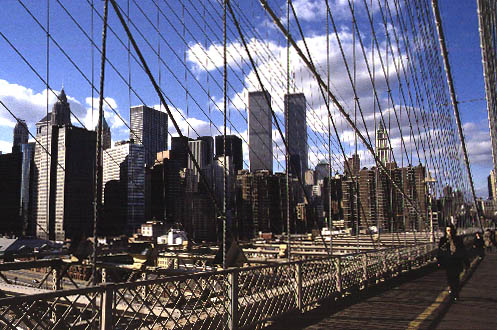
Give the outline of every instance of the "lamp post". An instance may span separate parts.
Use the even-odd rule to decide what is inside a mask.
[[[428,207],[429,207],[430,219],[430,241],[432,244],[435,240],[433,226],[433,222],[432,201],[432,192],[434,192],[434,188],[436,181],[436,179],[432,177],[430,171],[428,171],[428,174],[424,181],[427,186],[429,202]]]

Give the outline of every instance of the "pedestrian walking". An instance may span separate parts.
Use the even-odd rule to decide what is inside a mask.
[[[473,248],[476,254],[480,259],[480,260],[484,258],[485,254],[484,247],[484,241],[482,236],[480,232],[476,232],[473,242]]]
[[[459,276],[463,269],[464,265],[468,265],[465,248],[461,237],[457,236],[455,227],[451,225],[452,226],[447,226],[443,237],[440,239],[438,253],[437,257],[439,265],[445,268],[449,289],[450,296],[453,301],[457,301],[459,298]]]
[[[484,234],[483,236],[484,244],[485,247],[487,252],[491,252],[492,246],[492,233],[487,229]]]

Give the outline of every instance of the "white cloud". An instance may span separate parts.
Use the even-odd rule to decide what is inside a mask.
[[[47,109],[47,89],[40,92],[36,92],[32,89],[0,79],[0,98],[11,111],[20,119],[26,120],[29,127],[44,117]],[[71,107],[71,111],[79,117],[85,114],[85,110],[81,103],[69,95],[67,97]],[[5,126],[12,127],[16,120],[4,109],[0,113],[0,126]],[[48,91],[48,110],[50,111],[57,98],[54,93],[58,94],[61,91]]]
[[[10,153],[12,150],[12,142],[10,141],[6,141],[0,140],[0,150],[3,154],[8,153]]]
[[[492,163],[491,144],[487,121],[482,121],[480,122],[468,122],[463,125],[463,130],[465,137],[467,150],[469,155],[468,156],[471,164],[475,164],[489,167],[493,166]]]

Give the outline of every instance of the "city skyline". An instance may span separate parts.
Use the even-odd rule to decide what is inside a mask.
[[[455,25],[447,23],[446,29],[451,60],[457,63],[464,58],[465,66],[454,65],[454,73],[459,99],[464,101],[477,99],[484,96],[478,40],[476,12],[473,4],[456,3],[453,7],[441,2],[442,15],[453,15],[466,18],[457,20],[464,23]],[[461,113],[470,151],[470,157],[479,195],[486,196],[486,181],[490,168],[490,158],[486,151],[488,144],[488,130],[484,102],[476,101],[467,103],[461,102]],[[0,70],[0,77],[7,104],[26,114],[25,119],[33,132],[33,113],[44,113],[46,94],[39,83],[26,78],[33,75],[18,63],[12,63],[12,69],[26,74],[13,76],[11,71]],[[219,125],[218,119],[214,118],[212,122],[203,117],[202,111],[218,111],[219,94],[211,87],[215,102],[211,101],[198,105],[192,100],[200,88],[187,73],[190,96],[185,98],[185,93],[173,88],[167,95],[183,95],[183,97],[174,97],[175,118],[180,121],[182,132],[195,138],[194,129],[202,135],[216,136],[218,132],[214,126]],[[79,78],[72,79],[64,73],[74,70],[65,60],[54,54],[51,58],[53,68],[50,83],[51,87],[56,89],[63,84],[71,91],[69,99],[74,105],[74,111],[88,127],[94,127],[96,123],[92,118],[91,103],[95,109],[98,102],[92,101],[90,93]],[[203,61],[195,57],[203,46],[191,39],[193,46],[185,49],[189,68],[202,79],[219,67],[217,62],[208,62],[207,70],[202,67]],[[322,18],[322,10],[317,7],[315,12],[307,12],[301,1],[295,1],[296,12],[301,13],[303,26],[316,32],[316,36],[307,36],[310,43],[322,40],[323,27],[313,24],[314,20]],[[108,88],[108,101],[129,124],[129,108],[125,88]],[[301,67],[295,66],[293,70],[297,76],[295,81],[297,92],[303,92],[315,109],[319,109],[317,99],[319,94],[316,88],[301,84],[298,77],[301,73]],[[106,105],[106,116],[116,141],[127,139],[126,127]],[[230,92],[231,107],[236,107],[245,113],[247,107],[247,90],[256,90],[253,85],[247,89],[236,88]],[[11,148],[11,141],[8,134],[12,125],[12,119],[4,116],[2,121],[6,126],[0,130],[0,149],[7,151]],[[282,157],[284,148],[272,127],[274,156],[278,159],[273,161],[275,169],[284,170]],[[233,120],[244,139],[244,160],[248,161],[247,134],[235,109],[231,109],[234,116]],[[315,143],[311,139],[309,157],[312,168],[321,160],[327,160],[326,152],[315,153]],[[273,96],[277,95],[275,102],[275,111],[282,120],[283,98],[284,92],[279,91],[269,91]],[[151,105],[159,103],[152,90],[144,85],[139,92]],[[345,147],[349,157],[353,148],[353,144],[348,137],[351,133],[347,128],[339,132],[347,143]],[[65,15],[59,7],[55,6],[54,13],[60,12],[61,23],[72,29],[71,22],[61,18]],[[277,32],[270,30],[266,41],[276,42],[279,38]],[[474,77],[472,86],[465,86],[461,77]],[[336,21],[345,33],[349,27],[344,24],[345,17]],[[191,128],[181,119],[180,112],[183,116],[189,113]],[[132,92],[131,106],[141,103]],[[267,23],[259,17],[255,23],[265,27]],[[22,13],[23,9],[7,3],[16,12]],[[54,102],[54,96],[49,92],[49,107]],[[55,34],[56,40],[65,40],[66,36]],[[363,149],[361,155],[364,162],[368,161]],[[38,6],[33,6],[28,8],[37,13]],[[142,81],[143,76],[136,76],[134,81]],[[315,136],[316,131],[309,129],[310,136]],[[333,150],[336,157],[341,157],[338,150]],[[463,45],[459,36],[464,36],[466,41]],[[311,124],[316,122],[316,118],[309,118]],[[68,5],[68,9],[74,11],[75,7]],[[340,73],[334,79],[343,79]],[[126,71],[124,62],[118,61]],[[173,40],[173,44],[180,44],[178,40]],[[7,58],[16,58],[13,54]],[[215,50],[208,47],[209,52]],[[169,133],[175,134],[170,128]],[[12,33],[7,29],[6,34]],[[97,118],[93,112],[93,119]],[[467,47],[468,43],[474,46]]]

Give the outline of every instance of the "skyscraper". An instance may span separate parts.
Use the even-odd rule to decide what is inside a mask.
[[[24,228],[21,216],[21,198],[22,154],[19,152],[0,155],[0,211],[2,221],[0,221],[0,234],[10,234],[21,235]]]
[[[243,158],[242,139],[235,135],[226,135],[226,157],[232,157],[235,173],[243,169]],[[219,135],[215,137],[216,151],[216,158],[221,158],[224,154],[224,143],[223,145],[224,135]]]
[[[70,114],[71,116],[70,106],[67,100],[67,97],[63,88],[60,93],[56,102],[53,106],[50,118],[51,125],[54,126],[71,125]]]
[[[110,148],[112,143],[111,140],[111,131],[106,120],[105,121],[105,117],[103,117],[102,130],[102,136],[103,138],[102,143],[102,147],[104,150]],[[98,127],[98,125],[95,130],[96,132]]]
[[[384,127],[382,121],[380,121],[379,126],[377,130],[376,137],[376,154],[380,161],[385,165],[391,161],[391,151],[388,144],[388,136],[387,132]]]
[[[346,175],[348,176],[352,175],[353,176],[357,176],[359,175],[360,167],[360,159],[359,155],[355,154],[353,154],[351,158],[347,158],[344,162],[344,170]],[[350,171],[351,173],[348,172]]]
[[[177,137],[172,137],[171,142],[170,159],[177,160],[179,168],[186,168],[188,165],[188,152],[187,150],[189,141],[193,140],[185,136],[181,137]]]
[[[168,118],[166,113],[161,111],[157,110],[141,105],[141,106],[130,107],[130,140],[134,140],[135,142],[143,145],[145,149],[145,165],[149,167],[153,166],[157,152],[167,150]]]
[[[272,129],[272,121],[270,105],[271,97],[268,92],[258,91],[254,92],[250,92],[248,99],[248,107],[249,117],[248,121],[249,131],[249,151],[250,171],[263,170],[273,171]],[[269,100],[269,105],[266,98]]]
[[[299,175],[303,179],[305,171],[308,169],[308,154],[307,137],[306,114],[306,100],[303,93],[298,93],[294,94],[286,94],[284,98],[285,124],[285,136],[289,150],[291,166],[289,169],[293,176]]]
[[[32,210],[33,206],[33,201],[32,196],[34,187],[33,183],[34,161],[34,155],[36,143],[32,142],[21,145],[22,159],[21,188],[21,211],[25,234],[31,236],[35,235],[35,227],[34,218]]]
[[[53,106],[52,111],[47,114],[46,116],[36,123],[37,131],[37,135],[44,135],[51,134],[51,127],[56,126],[71,125],[70,114],[70,106],[67,99],[64,89],[62,89],[60,94],[58,95],[58,99]]]
[[[329,177],[330,173],[330,166],[328,163],[324,162],[321,162],[317,164],[315,170],[315,181],[317,182],[324,179],[324,178]]]
[[[95,132],[72,126],[70,120],[70,107],[63,89],[49,114],[37,123],[37,138],[39,142],[35,147],[33,179],[33,212],[36,225],[36,235],[41,238],[62,241],[66,238],[79,239],[83,236],[89,236],[92,230],[93,216],[93,191],[96,142],[96,136]]]
[[[27,129],[26,122],[23,120],[18,120],[20,121],[16,123],[13,134],[13,143],[12,152],[17,152],[21,151],[21,145],[24,144],[28,143],[29,134]]]
[[[103,155],[103,186],[104,190],[103,195],[104,211],[107,216],[103,219],[108,223],[103,223],[101,227],[104,231],[110,231],[114,228],[113,234],[117,234],[116,229],[120,233],[124,233],[131,234],[145,222],[145,165],[144,167],[145,153],[144,146],[139,144],[128,141],[123,141],[108,149]],[[114,189],[117,185],[121,189]]]
[[[189,147],[193,156],[194,156],[197,163],[200,167],[200,169],[204,169],[212,163],[213,157],[213,137],[199,137],[198,139],[188,142]],[[199,174],[197,169],[195,166],[193,161],[188,154],[188,168],[193,170],[193,172],[199,180]]]
[[[76,127],[64,125],[65,126],[51,126],[48,136],[42,135],[39,140],[43,147],[37,144],[35,148],[34,197],[34,213],[36,221],[36,232],[38,237],[46,239],[61,241],[67,238],[77,240],[84,236],[88,237],[92,233],[93,213],[93,191],[96,142],[96,136],[95,132]],[[51,150],[51,156],[47,155],[46,150]]]
[[[490,172],[490,174],[488,177],[488,187],[489,199],[493,199],[493,200],[497,199],[497,179],[496,172],[493,168]]]

